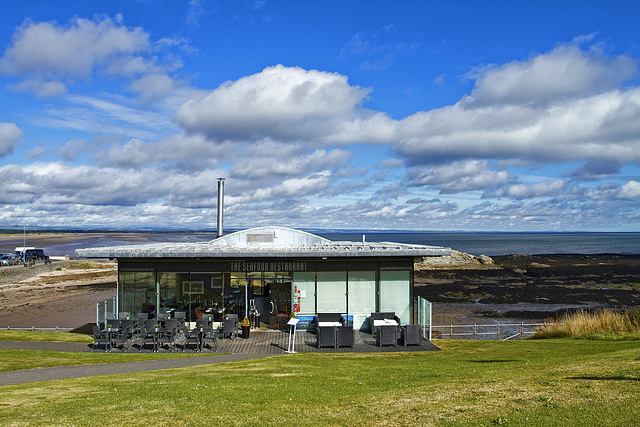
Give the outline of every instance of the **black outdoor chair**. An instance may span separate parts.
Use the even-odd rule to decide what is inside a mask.
[[[398,327],[395,325],[383,325],[377,327],[376,341],[378,346],[381,347],[385,345],[390,345],[397,346],[398,340]]]
[[[219,351],[219,347],[217,335],[218,331],[216,327],[215,329],[211,323],[210,326],[207,330],[203,338],[203,346],[207,345],[216,352]]]
[[[354,347],[354,331],[352,325],[344,325],[338,327],[338,336],[337,338],[338,342],[337,347]]]
[[[110,334],[111,343],[110,343],[112,347],[115,346],[126,352],[129,342],[133,335],[133,320],[119,320],[118,330]]]
[[[93,331],[94,343],[93,343],[91,351],[93,352],[95,350],[96,346],[99,348],[100,344],[104,345],[105,352],[108,348],[108,340],[106,332],[101,332],[100,327],[96,325],[97,326],[93,326]]]
[[[186,326],[183,327],[183,332],[185,341],[183,347],[182,346],[182,351],[183,353],[190,343],[194,343],[196,346],[196,351],[200,350],[198,334],[189,330],[190,329]]]
[[[237,338],[238,332],[238,323],[237,319],[230,318],[228,319],[224,319],[223,324],[223,329],[222,334],[223,338],[226,338],[228,334],[228,336],[233,339]]]
[[[142,341],[140,345],[139,351],[141,352],[145,345],[149,343],[154,344],[154,352],[155,350],[155,343],[157,338],[155,331],[155,326],[158,322],[154,319],[149,319],[144,322],[144,329],[141,329],[141,337]]]
[[[419,325],[413,324],[409,324],[404,326],[403,326],[401,330],[403,346],[412,345],[420,345],[420,334]]]
[[[168,319],[165,321],[165,325],[162,332],[158,335],[157,339],[160,346],[167,344],[169,345],[172,352],[174,351],[175,347],[175,338],[177,331],[177,319]]]

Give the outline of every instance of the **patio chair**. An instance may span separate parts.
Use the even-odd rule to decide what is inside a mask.
[[[94,342],[92,346],[91,353],[95,350],[96,346],[100,347],[100,343],[104,345],[105,352],[108,348],[108,341],[107,334],[101,331],[99,326],[95,325],[94,327],[93,325],[93,332]]]
[[[238,332],[238,324],[237,319],[236,319],[230,318],[232,319],[224,319],[223,324],[223,329],[222,334],[224,339],[228,335],[230,336],[229,337],[234,339],[237,338]]]
[[[199,341],[197,333],[191,332],[187,326],[183,326],[183,331],[185,342],[184,340],[184,344],[182,347],[182,351],[183,353],[190,343],[192,343],[196,344],[196,351],[200,351],[199,345]]]
[[[130,313],[126,312],[118,312],[118,319],[123,320],[127,320],[128,317],[131,318]]]
[[[354,347],[354,331],[352,325],[344,325],[338,327],[338,333],[337,341],[338,339],[337,347]]]
[[[163,346],[164,344],[168,344],[172,352],[174,351],[175,347],[175,338],[177,331],[177,321],[174,319],[167,319],[164,327],[162,332],[158,334],[157,338],[159,346]]]
[[[157,337],[155,331],[156,319],[149,319],[144,322],[144,330],[141,331],[141,337],[142,341],[140,345],[139,351],[141,352],[145,345],[145,344],[152,343],[154,347],[154,351],[156,351],[155,345]]]
[[[409,324],[404,326],[403,326],[401,330],[403,346],[412,345],[420,345],[420,336],[419,325],[413,324]]]
[[[398,340],[398,327],[395,325],[383,325],[377,327],[376,341],[378,346],[381,347],[385,345],[390,345],[397,346]]]
[[[205,334],[203,338],[203,346],[206,344],[212,349],[217,352],[218,350],[219,352],[219,346],[218,342],[217,335],[218,332],[216,328],[213,328],[213,324],[210,324],[210,326]]]
[[[180,329],[181,328],[184,326],[186,318],[186,312],[182,311],[176,311],[174,314],[174,318],[178,321],[178,325]]]

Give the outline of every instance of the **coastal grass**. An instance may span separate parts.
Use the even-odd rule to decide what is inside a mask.
[[[32,331],[21,331],[4,329],[0,331],[0,341],[26,341],[49,342],[64,342],[87,343],[91,343],[95,340],[90,336],[85,334],[72,333],[56,332]]]
[[[430,425],[637,425],[640,418],[640,347],[637,341],[618,341],[556,339],[552,340],[484,341],[436,341],[442,352],[343,354],[293,354],[249,361],[218,364],[159,371],[24,384],[0,387],[0,425],[122,425],[142,422],[157,425],[194,425],[223,423],[227,425],[392,425],[407,424]]]
[[[7,371],[27,369],[53,367],[98,364],[109,363],[118,363],[142,361],[174,358],[189,357],[210,356],[214,353],[103,353],[88,353],[56,351],[24,350],[0,350],[0,371]],[[0,420],[0,425],[4,424]]]
[[[633,310],[620,311],[609,309],[587,310],[581,310],[571,313],[567,313],[539,328],[532,338],[557,338],[561,337],[601,339],[640,339],[640,307]]]

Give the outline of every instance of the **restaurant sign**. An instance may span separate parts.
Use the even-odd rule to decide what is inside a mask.
[[[307,271],[307,262],[301,261],[248,261],[250,262],[242,261],[237,262],[231,262],[231,271],[234,272],[284,272]]]

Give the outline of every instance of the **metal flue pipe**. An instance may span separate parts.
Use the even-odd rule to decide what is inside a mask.
[[[223,211],[224,189],[224,178],[218,178],[218,191],[217,214],[217,237],[219,238],[223,236]]]

